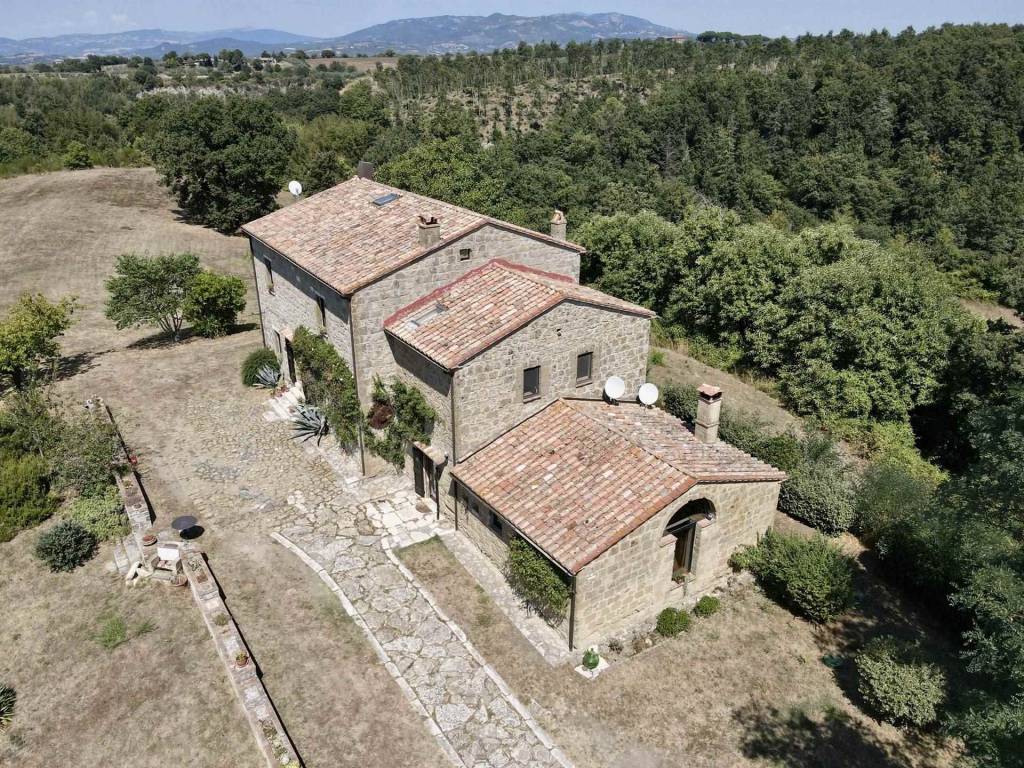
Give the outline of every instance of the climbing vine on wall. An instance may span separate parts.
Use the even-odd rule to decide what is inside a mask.
[[[367,446],[372,453],[386,460],[400,470],[404,465],[406,452],[411,442],[428,442],[436,415],[419,390],[399,380],[387,384],[377,377],[374,382],[373,399],[369,420],[374,430],[367,432]]]
[[[557,625],[564,618],[570,595],[569,588],[556,568],[527,542],[520,538],[515,538],[510,543],[505,568],[505,575],[513,591],[538,615],[550,624]]]
[[[363,425],[363,417],[360,407],[354,378],[349,367],[328,340],[304,327],[299,327],[294,334],[293,349],[297,373],[302,382],[306,401],[321,408],[341,444],[350,447],[356,445]]]

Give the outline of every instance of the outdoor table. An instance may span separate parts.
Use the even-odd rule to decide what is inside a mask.
[[[179,536],[182,537],[185,532],[195,527],[198,521],[194,516],[187,515],[175,518],[171,523],[171,528],[179,532]]]

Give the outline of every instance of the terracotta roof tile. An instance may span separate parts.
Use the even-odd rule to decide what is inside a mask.
[[[400,310],[385,321],[386,330],[447,369],[455,368],[561,302],[575,301],[648,317],[656,313],[576,283],[571,278],[496,259],[468,273]]]
[[[786,475],[725,443],[701,444],[681,422],[663,411],[631,403],[609,404],[599,401],[558,400],[452,468],[452,474],[569,572],[575,573],[698,482],[749,481],[782,481]]]
[[[266,244],[344,295],[349,295],[382,276],[447,244],[454,238],[490,224],[578,251],[581,247],[456,206],[359,177],[355,177],[336,186],[278,210],[243,226],[241,230]],[[420,246],[417,221],[420,215],[437,218],[441,226],[441,242],[428,247]],[[372,201],[393,194],[398,196],[382,206]]]

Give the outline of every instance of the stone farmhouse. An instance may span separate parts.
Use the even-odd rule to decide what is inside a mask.
[[[570,589],[569,607],[558,629],[571,647],[587,647],[652,617],[664,607],[687,605],[723,582],[733,550],[756,541],[771,525],[784,473],[717,439],[722,391],[707,385],[700,388],[694,429],[659,409],[638,403],[637,392],[645,378],[652,311],[579,284],[581,247],[565,240],[565,218],[557,211],[546,235],[359,176],[243,226],[250,240],[265,344],[279,355],[286,377],[296,379],[290,341],[299,326],[321,331],[350,366],[364,410],[369,406],[375,376],[415,385],[437,414],[429,443],[410,446],[405,468],[423,499],[501,566],[513,536],[527,541],[552,564]],[[627,393],[615,402],[602,396],[610,376],[622,377]],[[361,449],[364,473],[381,470]]]

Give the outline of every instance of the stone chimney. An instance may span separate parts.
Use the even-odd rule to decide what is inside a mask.
[[[428,218],[420,215],[418,224],[419,240],[419,244],[423,247],[429,247],[439,242],[441,237],[440,232],[440,225],[436,217],[432,216]]]
[[[722,396],[722,392],[720,388],[707,384],[702,384],[698,389],[698,400],[694,434],[699,441],[705,443],[713,443],[718,441],[718,433]]]
[[[374,180],[376,168],[374,163],[366,161],[359,161],[357,167],[356,173],[359,178]]]
[[[566,219],[565,214],[561,211],[556,209],[554,212],[550,222],[550,234],[552,238],[562,241],[566,241]]]

